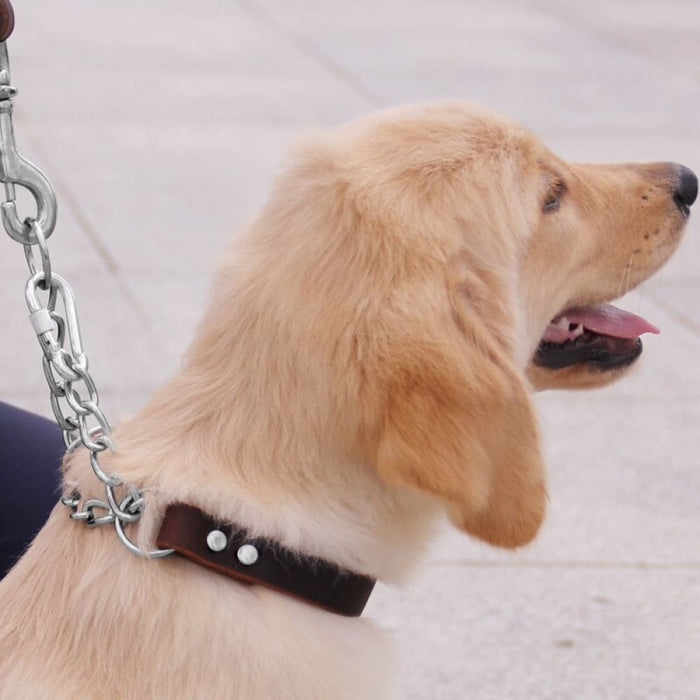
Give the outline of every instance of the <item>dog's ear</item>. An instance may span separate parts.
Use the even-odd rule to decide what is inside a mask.
[[[504,347],[508,333],[498,334],[498,310],[485,317],[483,304],[491,305],[494,291],[485,294],[462,287],[442,294],[427,288],[417,304],[427,307],[396,315],[390,356],[385,417],[377,448],[377,464],[381,476],[388,482],[414,486],[438,497],[447,503],[449,515],[458,527],[491,544],[515,548],[533,539],[544,517],[546,492],[536,421],[526,385]]]

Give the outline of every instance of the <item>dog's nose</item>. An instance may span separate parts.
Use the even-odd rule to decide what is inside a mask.
[[[698,192],[698,179],[692,170],[684,166],[680,165],[678,179],[675,191],[673,197],[675,202],[681,209],[689,207],[695,202]]]

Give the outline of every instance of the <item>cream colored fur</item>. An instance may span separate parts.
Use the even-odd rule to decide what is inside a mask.
[[[567,306],[612,299],[650,275],[670,256],[684,223],[671,197],[671,165],[573,165],[560,160],[522,127],[480,108],[453,101],[387,111],[309,138],[275,186],[267,205],[223,261],[210,304],[181,370],[157,391],[142,411],[116,431],[117,452],[102,459],[104,468],[147,491],[148,506],[136,537],[150,548],[165,504],[181,500],[294,548],[393,584],[410,573],[442,511],[466,532],[500,546],[519,547],[536,535],[545,511],[545,480],[527,376],[538,386],[586,386],[603,384],[619,373],[600,374],[580,365],[557,373],[534,368],[529,361],[549,320]],[[0,699],[55,698],[356,699],[392,697],[391,651],[383,634],[368,620],[342,618],[265,589],[238,584],[175,556],[159,561],[140,560],[123,549],[109,528],[90,530],[71,522],[59,505],[27,554],[0,585]],[[101,496],[83,451],[65,460],[66,483],[88,497]],[[542,211],[555,179],[567,184],[558,212]]]

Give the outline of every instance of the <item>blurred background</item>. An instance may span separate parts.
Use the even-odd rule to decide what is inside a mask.
[[[218,254],[260,205],[294,135],[397,103],[454,97],[481,101],[523,122],[564,158],[579,160],[676,160],[700,172],[700,4],[695,0],[589,0],[582,4],[552,0],[326,0],[123,0],[115,4],[85,0],[15,0],[16,29],[9,41],[13,85],[19,87],[15,124],[18,150],[44,170],[58,191],[59,225],[49,243],[55,270],[71,281],[77,295],[84,339],[105,412],[115,422],[141,405],[153,388],[176,368],[205,302]],[[402,591],[379,586],[368,613],[395,635],[401,661],[402,697],[420,699],[503,698],[700,699],[700,365],[700,242],[694,217],[673,263],[621,304],[661,327],[662,335],[648,338],[639,368],[619,385],[593,393],[538,395],[549,473],[550,513],[537,543],[515,554],[492,550],[445,528],[415,580]],[[25,267],[21,247],[0,232],[0,296],[2,312],[0,399],[50,416],[38,346],[28,323],[23,294]]]

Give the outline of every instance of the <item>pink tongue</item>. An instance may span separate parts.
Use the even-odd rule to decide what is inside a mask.
[[[571,324],[580,324],[585,328],[596,333],[614,337],[631,339],[648,332],[658,334],[660,330],[640,316],[624,311],[610,304],[602,304],[592,307],[585,307],[566,310],[561,316],[566,316]]]

